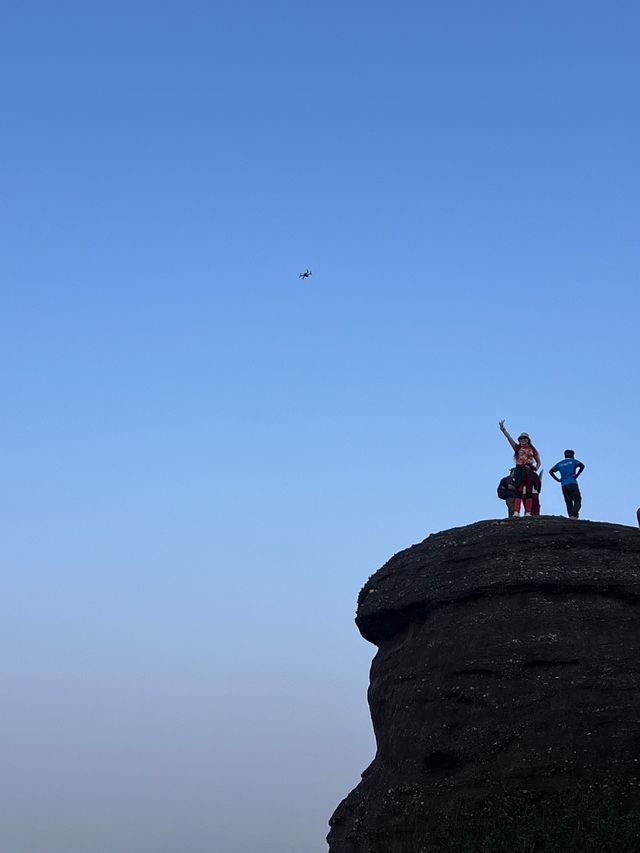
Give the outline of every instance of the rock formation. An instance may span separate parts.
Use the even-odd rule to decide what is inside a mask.
[[[395,556],[369,579],[359,596],[356,622],[363,637],[379,647],[371,668],[369,702],[377,745],[375,757],[359,784],[339,806],[330,820],[329,853],[532,853],[536,851],[636,853],[640,845],[640,531],[633,527],[549,517],[481,522],[435,534]]]

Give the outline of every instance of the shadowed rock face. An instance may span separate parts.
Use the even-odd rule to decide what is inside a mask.
[[[331,819],[330,853],[430,853],[434,851],[509,851],[638,851],[640,844],[640,535],[635,527],[544,517],[484,522],[436,534],[395,556],[370,579],[360,594],[356,622],[363,636],[379,647],[371,669],[369,701],[377,745],[376,756],[357,788],[341,803]]]

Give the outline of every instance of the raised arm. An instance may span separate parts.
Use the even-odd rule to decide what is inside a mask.
[[[519,446],[514,440],[504,425],[504,419],[499,422],[499,427],[501,431],[505,436],[509,442],[512,447],[515,452]]]

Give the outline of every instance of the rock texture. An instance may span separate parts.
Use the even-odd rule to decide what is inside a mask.
[[[369,701],[377,745],[376,756],[357,788],[340,804],[330,821],[330,853],[430,853],[438,851],[528,853],[535,851],[640,851],[640,533],[635,527],[544,517],[478,523],[432,535],[423,542],[396,555],[371,578],[360,593],[356,622],[364,638],[380,647],[372,664]]]

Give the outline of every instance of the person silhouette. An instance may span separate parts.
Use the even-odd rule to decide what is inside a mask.
[[[500,429],[507,439],[514,451],[515,467],[514,483],[516,490],[513,518],[519,518],[521,502],[524,502],[525,516],[531,516],[533,505],[533,483],[532,476],[540,466],[541,462],[538,452],[532,443],[529,434],[524,432],[520,433],[517,443],[511,436],[504,425],[504,419],[499,422]]]
[[[575,455],[574,451],[569,449],[564,451],[564,459],[559,462],[549,470],[549,474],[555,481],[560,483],[565,501],[569,518],[579,518],[579,513],[582,501],[581,494],[577,481],[578,476],[581,474],[585,467],[583,463],[575,459]]]

